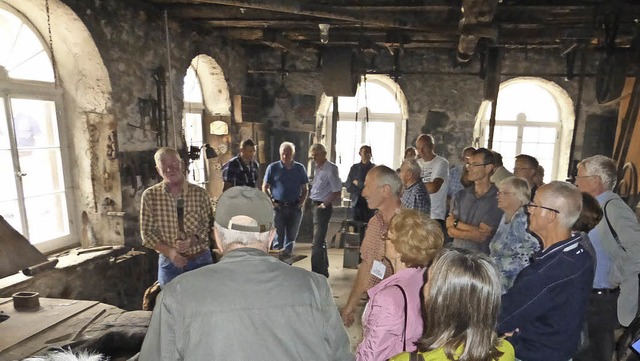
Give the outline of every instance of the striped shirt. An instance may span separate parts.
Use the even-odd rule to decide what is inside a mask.
[[[372,262],[375,260],[383,262],[386,267],[385,276],[385,279],[393,274],[391,264],[384,258],[385,254],[385,241],[389,225],[390,224],[384,222],[381,212],[378,211],[369,221],[367,227],[360,251],[363,260],[368,260]],[[369,289],[382,281],[382,280],[373,275],[369,274],[367,289]]]
[[[175,243],[179,230],[177,210],[177,202],[180,197],[184,200],[184,230],[187,236],[193,235],[197,236],[197,242],[183,255],[188,256],[194,256],[209,248],[209,237],[213,222],[212,202],[206,191],[202,188],[184,181],[182,192],[177,198],[166,189],[165,181],[150,187],[143,192],[142,197],[140,215],[140,228],[143,245],[153,249],[160,241],[171,247],[175,247]]]

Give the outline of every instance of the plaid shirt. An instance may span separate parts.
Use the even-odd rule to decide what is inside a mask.
[[[258,171],[259,165],[254,159],[246,165],[239,156],[236,156],[223,165],[222,172],[224,182],[230,183],[233,186],[243,186],[256,187],[258,178]]]
[[[401,201],[403,207],[409,209],[415,209],[427,214],[429,214],[431,209],[431,200],[426,188],[422,182],[419,181],[404,189]]]
[[[184,230],[188,236],[197,235],[197,242],[186,252],[184,256],[194,256],[209,248],[209,238],[213,222],[213,213],[211,200],[206,191],[202,188],[184,181],[182,192],[178,198],[167,192],[164,181],[146,189],[142,195],[140,218],[141,235],[144,246],[153,249],[160,241],[171,247],[175,247],[175,243],[178,233],[177,199],[181,197],[184,201]]]

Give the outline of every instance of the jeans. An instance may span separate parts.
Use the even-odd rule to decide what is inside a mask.
[[[588,345],[586,349],[574,356],[574,360],[579,361],[611,361],[615,350],[615,345],[614,332],[618,325],[617,310],[617,299],[620,292],[616,292],[608,294],[590,294],[587,316]]]
[[[280,206],[274,208],[274,224],[276,231],[276,236],[272,245],[272,249],[284,249],[285,253],[291,254],[297,237],[302,218],[302,210],[297,204],[292,206]]]
[[[210,251],[206,251],[200,256],[194,259],[189,260],[185,267],[178,267],[173,264],[170,259],[162,254],[159,255],[158,280],[160,286],[163,286],[178,276],[184,273],[213,263],[212,255]]]
[[[329,205],[324,208],[319,208],[318,205],[314,205],[313,210],[313,226],[314,230],[313,235],[313,240],[311,260],[312,271],[324,275],[325,277],[329,277],[328,268],[329,263],[328,260],[326,240],[326,235],[328,230],[328,226],[332,213],[332,205]]]

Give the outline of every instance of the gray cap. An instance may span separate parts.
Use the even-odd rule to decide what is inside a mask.
[[[270,198],[263,192],[255,188],[244,186],[236,186],[225,191],[221,196],[216,207],[215,218],[215,222],[224,228],[234,230],[246,232],[265,232],[270,231],[273,227],[273,206]],[[242,224],[234,224],[233,218],[237,216],[246,216],[256,221],[258,226],[250,226]]]

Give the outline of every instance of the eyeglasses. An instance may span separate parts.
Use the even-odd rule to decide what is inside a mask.
[[[514,172],[520,170],[533,170],[533,168],[527,167],[514,167]]]
[[[478,164],[468,163],[464,165],[467,167],[474,167],[485,166],[490,164],[492,163],[484,163]]]
[[[498,191],[497,194],[500,195],[510,195],[514,194],[514,192],[500,191]]]
[[[586,175],[584,176],[575,176],[575,179],[585,178],[594,177],[598,177],[598,175]]]
[[[530,213],[532,207],[533,208],[539,208],[551,211],[557,214],[561,214],[559,210],[543,206],[534,204],[535,203],[530,203],[525,206],[529,211]]]

